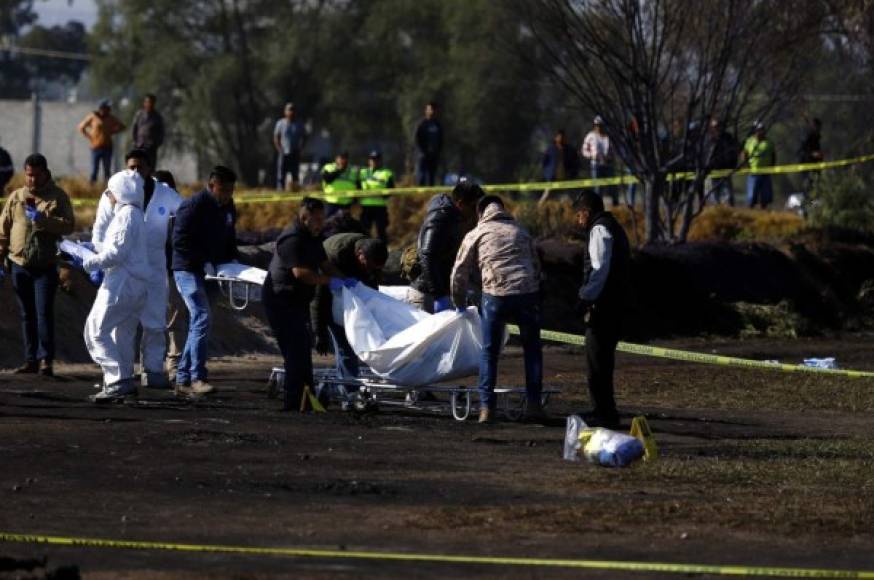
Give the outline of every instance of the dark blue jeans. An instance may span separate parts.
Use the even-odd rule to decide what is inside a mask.
[[[176,380],[177,384],[188,385],[192,381],[206,381],[208,377],[207,366],[207,355],[208,334],[210,323],[210,306],[203,275],[185,271],[174,271],[174,277],[177,289],[189,312],[189,328],[186,342],[178,364]]]
[[[264,288],[263,303],[268,321],[278,345],[284,361],[285,379],[284,378],[285,404],[287,410],[297,410],[300,406],[305,384],[313,387],[312,340],[308,324],[309,312],[308,306],[297,306],[289,303],[288,297],[274,293],[269,277]]]
[[[480,408],[494,408],[496,403],[493,391],[497,381],[497,367],[506,323],[514,322],[520,327],[520,336],[523,346],[526,381],[526,397],[530,403],[540,403],[542,388],[542,348],[540,334],[542,320],[540,293],[505,296],[494,296],[483,293],[480,311],[483,340],[479,374]]]
[[[420,154],[417,160],[416,173],[416,181],[418,186],[433,186],[435,183],[439,158],[423,155]]]
[[[58,273],[56,268],[40,269],[25,268],[13,263],[11,273],[12,281],[21,315],[24,341],[24,353],[26,362],[45,361],[50,364],[54,361],[55,352],[54,300],[58,283]]]
[[[609,196],[611,199],[613,207],[619,205],[618,192],[618,187],[614,185],[610,185],[608,186],[595,186],[594,191],[602,197]],[[608,165],[593,165],[591,171],[591,179],[609,178],[614,177],[613,167]]]
[[[370,236],[372,227],[375,224],[377,232],[377,237],[385,243],[388,243],[387,233],[387,229],[389,221],[388,208],[385,206],[373,206],[363,205],[360,221],[366,235]]]
[[[108,180],[110,176],[111,164],[113,151],[112,148],[103,148],[101,149],[94,149],[91,151],[92,163],[92,170],[90,180],[92,183],[96,182],[99,168],[102,163],[105,180]]]

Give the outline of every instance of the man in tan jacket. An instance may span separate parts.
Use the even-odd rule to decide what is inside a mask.
[[[6,201],[0,215],[0,283],[6,275],[8,265],[22,318],[25,358],[24,364],[14,373],[39,373],[45,376],[53,376],[54,344],[54,299],[58,283],[57,260],[57,245],[60,238],[74,231],[74,214],[68,195],[52,181],[45,156],[33,153],[25,161],[25,186],[13,192]]]
[[[534,240],[524,228],[520,227],[498,197],[489,195],[482,198],[477,205],[478,225],[465,236],[457,255],[451,278],[451,297],[458,310],[465,308],[470,281],[480,277],[482,290],[481,323],[483,339],[479,378],[480,404],[479,422],[484,423],[491,421],[496,403],[494,392],[497,376],[497,364],[507,322],[518,323],[523,347],[526,378],[526,401],[525,419],[539,423],[546,419],[541,404],[542,381],[541,312],[540,280],[541,267]]]
[[[92,170],[90,178],[91,183],[96,182],[99,167],[102,163],[104,174],[104,180],[109,180],[113,150],[113,136],[126,128],[124,124],[111,113],[111,101],[105,99],[99,103],[98,110],[88,114],[78,126],[78,131],[84,136],[89,139],[92,152]]]

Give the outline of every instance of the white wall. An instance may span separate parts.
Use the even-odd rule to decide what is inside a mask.
[[[40,117],[39,152],[47,157],[50,168],[55,176],[90,176],[91,164],[88,140],[76,131],[77,124],[94,108],[92,103],[69,103],[60,101],[40,102]],[[24,159],[33,151],[34,106],[31,100],[0,100],[0,145],[9,151],[17,171],[21,170]],[[175,151],[163,146],[159,151],[158,168],[171,170],[178,182],[192,182],[198,178],[196,160],[193,154]],[[130,142],[130,130],[117,136],[113,162],[116,169],[122,165],[124,153]],[[130,124],[131,119],[122,119],[126,124]]]

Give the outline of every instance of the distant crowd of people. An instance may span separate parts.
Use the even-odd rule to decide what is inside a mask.
[[[552,143],[546,148],[542,158],[543,179],[550,182],[579,179],[586,164],[589,170],[587,176],[594,179],[614,177],[619,162],[602,117],[598,115],[593,120],[593,127],[585,136],[579,151],[568,142],[566,133],[562,128],[555,132]],[[758,121],[754,123],[750,133],[741,146],[736,138],[715,118],[707,124],[707,132],[703,140],[703,157],[709,170],[735,170],[745,168],[753,170],[777,165],[776,147],[768,137],[765,125]],[[817,118],[809,119],[805,118],[806,129],[797,154],[799,164],[824,161],[824,155],[821,144],[822,121]],[[766,208],[774,201],[771,175],[753,173],[746,177],[746,200],[748,207]],[[683,125],[677,123],[672,134],[661,137],[672,171],[684,171],[694,168],[694,163],[684,158],[687,154],[682,151],[670,152],[671,143],[683,144]],[[718,203],[735,204],[732,175],[708,179],[707,197]],[[595,191],[609,197],[615,207],[620,204],[620,186],[611,185],[604,187],[594,187]],[[813,188],[816,172],[804,172],[800,190],[806,194]],[[637,183],[632,183],[626,186],[625,203],[634,207],[636,201]],[[633,134],[638,132],[636,119],[632,118],[626,130]],[[631,173],[630,168],[624,168],[627,174]]]

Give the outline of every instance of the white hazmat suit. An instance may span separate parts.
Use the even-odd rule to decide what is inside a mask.
[[[146,299],[146,289],[149,273],[144,218],[141,208],[143,201],[142,178],[135,172],[127,170],[112,175],[107,187],[117,201],[111,219],[102,241],[95,244],[96,254],[85,259],[83,265],[88,273],[103,269],[105,276],[87,319],[84,333],[86,345],[93,360],[103,368],[105,393],[136,390],[132,383],[134,364],[136,330]]]
[[[164,360],[166,352],[166,333],[169,296],[168,275],[165,251],[170,221],[177,211],[183,199],[178,193],[166,184],[153,180],[155,184],[154,192],[144,212],[146,249],[146,256],[148,263],[148,281],[145,304],[139,322],[142,327],[142,365],[147,383],[153,386],[157,382],[165,382],[164,367]],[[104,241],[110,223],[113,217],[113,206],[105,194],[100,200],[92,232],[92,243],[96,245]]]

